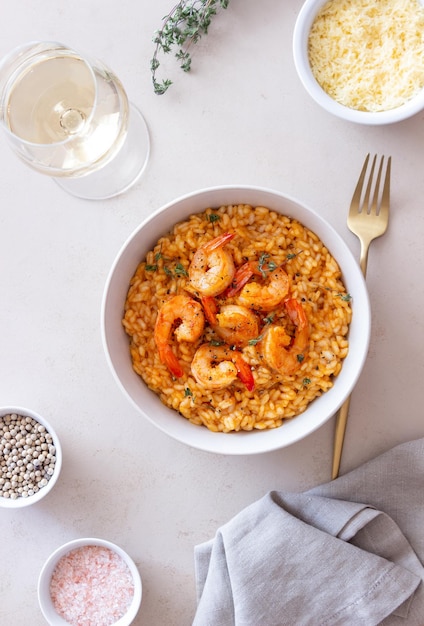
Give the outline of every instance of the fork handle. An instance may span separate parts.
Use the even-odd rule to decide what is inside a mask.
[[[364,277],[366,276],[368,257],[368,253],[370,245],[370,241],[361,238],[360,242],[361,246],[360,255],[360,267],[362,271]]]
[[[349,410],[351,395],[344,402],[339,410],[336,419],[333,450],[332,479],[338,478],[341,460],[345,435]],[[366,274],[368,257],[368,253],[370,242],[362,238],[360,240],[361,247],[360,256],[360,267],[365,278]]]
[[[337,478],[339,473],[346,427],[349,410],[351,395],[344,402],[339,410],[336,420],[333,457],[332,474],[332,479]]]

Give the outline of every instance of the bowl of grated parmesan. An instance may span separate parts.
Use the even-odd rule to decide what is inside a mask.
[[[424,11],[423,0],[306,0],[299,13],[295,25],[293,37],[293,54],[295,66],[301,82],[308,93],[324,110],[347,121],[371,125],[391,124],[409,118],[424,109]]]
[[[142,584],[140,575],[134,562],[128,554],[118,546],[106,540],[95,538],[83,538],[71,541],[56,549],[47,560],[41,571],[38,582],[38,598],[41,611],[50,626],[129,626],[134,620],[140,607],[142,595]]]

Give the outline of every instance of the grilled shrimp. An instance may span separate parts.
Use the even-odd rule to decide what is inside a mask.
[[[171,335],[174,334],[178,342],[186,341],[192,343],[198,340],[203,333],[205,320],[202,308],[199,302],[186,295],[175,295],[162,306],[158,313],[154,331],[154,337],[161,362],[165,364],[174,377],[180,378],[184,373],[183,369],[172,349],[171,344]]]
[[[257,317],[254,312],[247,308],[242,306],[229,304],[221,306],[216,316],[217,323],[214,327],[215,332],[228,344],[240,346],[245,345],[251,340],[259,336],[259,322]]]
[[[244,359],[240,352],[232,349],[225,345],[215,346],[209,344],[202,344],[195,353],[191,366],[192,373],[198,384],[208,389],[215,390],[222,389],[229,386],[238,376],[250,392],[254,387],[254,379],[249,365]]]
[[[307,316],[300,302],[294,299],[288,299],[284,305],[290,318],[296,327],[294,339],[290,337],[282,326],[270,326],[266,332],[261,344],[261,350],[263,355],[269,366],[275,369],[284,375],[292,375],[299,369],[304,358],[304,354],[309,345],[309,326]]]
[[[286,297],[289,291],[290,285],[290,278],[281,266],[274,269],[261,269],[257,261],[248,261],[237,269],[231,287],[227,290],[226,294],[229,298],[238,295],[237,299],[238,303],[244,306],[258,310],[269,311],[277,307]],[[260,276],[262,280],[258,280],[249,281],[252,276]]]
[[[220,294],[230,285],[235,273],[235,268],[232,254],[225,247],[226,243],[230,241],[236,235],[233,233],[225,233],[203,245],[196,251],[190,264],[188,272],[190,285],[196,292],[202,296],[214,296]]]

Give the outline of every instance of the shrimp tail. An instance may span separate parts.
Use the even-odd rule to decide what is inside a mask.
[[[217,325],[217,318],[218,308],[214,296],[202,296],[200,299],[206,319],[211,326],[213,327]]]
[[[167,366],[167,367],[171,373],[175,378],[179,378],[183,376],[184,371],[172,349],[170,345],[166,345],[158,349],[159,357],[162,363]]]
[[[238,293],[239,293],[246,283],[247,283],[254,273],[251,262],[246,262],[237,269],[234,276],[231,284],[226,291],[225,294],[226,297],[234,297]]]
[[[235,359],[235,364],[237,371],[238,376],[245,386],[248,391],[253,391],[255,384],[253,375],[249,364],[245,361],[241,355]]]
[[[300,329],[305,328],[308,324],[308,320],[305,311],[301,305],[296,299],[291,298],[286,300],[284,304],[288,314],[292,322]]]
[[[231,240],[235,237],[235,233],[226,232],[213,239],[204,245],[204,250],[209,253],[218,248],[222,247]]]

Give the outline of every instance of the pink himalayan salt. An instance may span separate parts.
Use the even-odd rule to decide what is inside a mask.
[[[61,558],[54,569],[50,585],[50,594],[56,612],[72,626],[111,626],[126,613],[132,601],[134,594],[134,585],[131,573],[125,561],[115,552],[111,549],[99,546],[85,546],[72,550]]]

